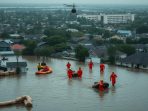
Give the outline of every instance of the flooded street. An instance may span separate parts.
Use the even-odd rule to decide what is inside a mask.
[[[147,96],[148,88],[148,72],[141,71],[135,70],[130,70],[130,69],[106,65],[104,77],[104,81],[109,82],[110,85],[108,90],[103,93],[100,93],[91,88],[94,82],[98,81],[100,79],[99,68],[99,64],[94,64],[93,72],[91,73],[89,72],[87,64],[81,63],[74,61],[70,61],[73,70],[77,70],[80,65],[83,70],[83,75],[82,80],[76,79],[68,80],[66,72],[66,65],[69,60],[53,59],[49,59],[45,61],[47,61],[47,65],[51,66],[53,70],[53,74],[43,75],[34,75],[37,70],[37,65],[40,61],[33,57],[24,57],[23,60],[27,61],[28,67],[27,74],[23,74],[19,76],[0,77],[0,101],[4,101],[16,98],[16,97],[24,95],[28,95],[32,97],[33,101],[33,109],[27,109],[23,106],[16,106],[6,107],[0,108],[0,111],[28,111],[26,110],[33,111],[146,111],[148,108],[148,94]],[[110,82],[109,77],[112,71],[113,71],[118,75],[116,87],[112,87]],[[11,60],[15,60],[15,57],[11,57]]]

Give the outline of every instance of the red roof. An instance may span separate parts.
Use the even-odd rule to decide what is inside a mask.
[[[25,46],[23,45],[17,44],[15,44],[11,46],[11,49],[14,50],[21,50],[25,49]]]

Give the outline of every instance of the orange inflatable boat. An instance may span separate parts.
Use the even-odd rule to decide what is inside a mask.
[[[48,67],[48,71],[43,71],[43,69],[41,69],[41,70],[36,72],[36,74],[48,74],[52,73],[52,68],[50,67]]]

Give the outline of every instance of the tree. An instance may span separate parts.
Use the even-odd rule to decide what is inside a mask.
[[[117,48],[118,50],[127,54],[128,56],[134,54],[136,52],[135,47],[134,47],[130,45],[124,44],[126,45],[118,45]]]
[[[108,51],[107,49],[109,57],[109,62],[112,64],[116,63],[115,62],[116,50],[117,50],[115,46],[112,46],[108,47]]]
[[[34,54],[38,56],[45,56],[45,57],[49,56],[54,52],[54,48],[52,47],[43,47],[41,48],[37,48],[34,50]]]
[[[75,50],[76,55],[75,55],[78,60],[84,62],[86,57],[90,56],[89,55],[88,49],[87,49],[84,47],[80,45],[76,47]]]
[[[66,38],[62,36],[56,35],[58,36],[54,35],[56,36],[51,36],[44,39],[44,41],[48,43],[48,45],[53,46],[57,44],[64,43],[66,42]]]
[[[137,40],[134,40],[130,38],[126,38],[126,43],[129,44],[136,44],[137,42]]]
[[[24,44],[26,48],[23,50],[23,54],[26,55],[34,55],[34,49],[36,48],[37,44],[36,42],[31,40],[26,40],[28,41],[24,41],[23,44]]]
[[[56,52],[60,52],[67,48],[67,45],[64,43],[59,43],[61,44],[54,45],[54,49]]]
[[[1,38],[5,39],[10,37],[8,33],[6,32],[4,32],[0,34],[0,38]]]
[[[145,33],[148,33],[148,26],[144,25],[139,27],[136,29],[136,32],[139,34]]]
[[[138,41],[138,43],[144,44],[148,44],[148,38],[140,38]]]
[[[116,39],[112,39],[111,38],[110,43],[115,44],[123,44],[123,40]]]
[[[114,34],[109,31],[105,30],[103,36],[103,38],[108,38],[114,35]]]

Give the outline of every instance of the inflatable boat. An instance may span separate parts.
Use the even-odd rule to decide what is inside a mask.
[[[74,78],[78,77],[78,74],[77,73],[73,73],[72,76]]]
[[[48,74],[52,73],[52,68],[50,67],[48,67],[48,71],[43,71],[43,69],[41,70],[36,72],[37,76],[39,74]]]
[[[99,88],[99,83],[98,82],[94,82],[94,86],[93,84],[92,88]],[[107,89],[109,87],[109,83],[105,82],[103,84],[104,89]]]

